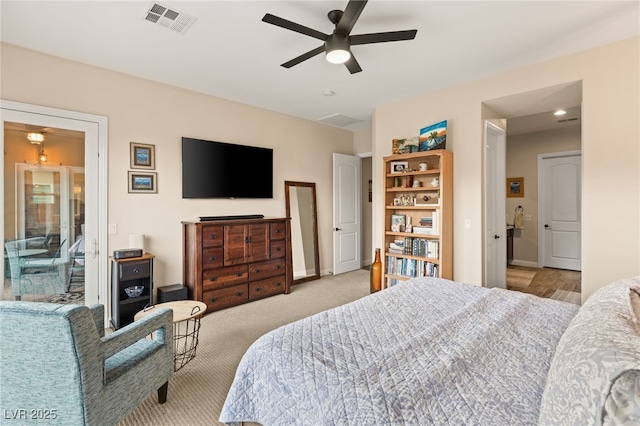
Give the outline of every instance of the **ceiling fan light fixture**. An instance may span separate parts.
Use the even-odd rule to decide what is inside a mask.
[[[349,60],[351,56],[350,52],[348,50],[340,49],[336,49],[327,53],[326,56],[327,61],[333,64],[342,64]]]
[[[347,37],[339,34],[334,34],[327,39],[325,43],[326,57],[327,61],[333,64],[343,64],[351,58],[351,53],[349,50],[349,41]]]

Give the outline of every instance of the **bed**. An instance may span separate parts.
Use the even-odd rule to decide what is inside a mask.
[[[248,350],[242,359],[220,415],[220,421],[232,425],[255,422],[265,425],[536,425],[570,425],[640,423],[640,277],[612,283],[595,292],[581,308],[576,305],[500,289],[488,289],[447,280],[430,278],[413,279],[350,303],[283,326],[261,337]]]

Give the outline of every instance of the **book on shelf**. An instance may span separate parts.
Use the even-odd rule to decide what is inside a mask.
[[[418,277],[439,277],[439,265],[429,261],[403,258],[399,258],[394,256],[388,256],[386,272],[390,275],[396,275],[409,278]]]
[[[414,226],[413,228],[413,232],[414,234],[427,235],[433,234],[433,228],[430,226]]]

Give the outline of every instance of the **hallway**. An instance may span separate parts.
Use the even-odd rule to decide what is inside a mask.
[[[507,269],[507,289],[536,295],[542,297],[565,301],[577,304],[581,304],[581,272],[568,270],[548,268],[536,268],[520,266],[509,266]]]

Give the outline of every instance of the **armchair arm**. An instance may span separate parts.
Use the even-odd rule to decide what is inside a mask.
[[[104,337],[105,332],[104,319],[104,305],[97,304],[95,305],[89,306],[95,324],[99,335],[101,338]]]
[[[163,344],[173,341],[173,311],[168,308],[163,308],[140,320],[130,324],[102,338],[104,346],[104,355],[105,359],[110,357],[138,341],[155,332],[155,339]]]

